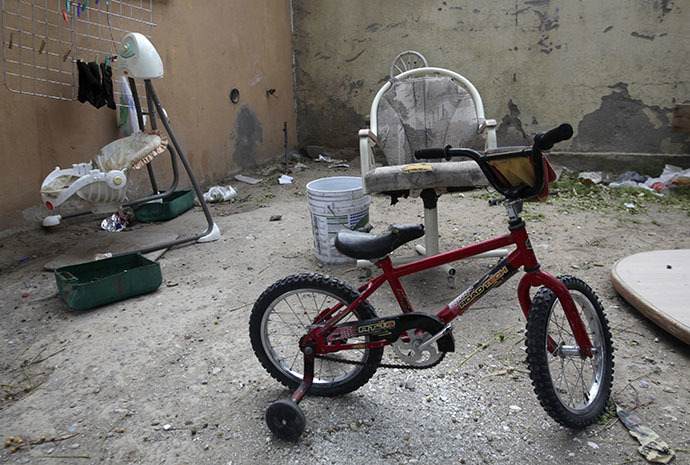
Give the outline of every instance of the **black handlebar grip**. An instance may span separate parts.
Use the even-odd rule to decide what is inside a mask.
[[[540,150],[550,150],[556,143],[570,139],[573,134],[573,129],[571,125],[566,123],[563,123],[557,127],[544,132],[539,132],[534,139],[534,146]]]
[[[433,148],[421,148],[415,150],[414,155],[416,159],[435,159],[444,158],[448,159],[447,152],[446,148],[435,147]]]

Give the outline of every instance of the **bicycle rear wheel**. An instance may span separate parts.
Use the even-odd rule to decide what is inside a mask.
[[[327,276],[307,273],[285,277],[265,290],[255,304],[250,317],[250,336],[253,349],[260,362],[273,377],[290,389],[296,389],[302,381],[304,366],[303,354],[300,349],[300,340],[312,327],[314,320],[322,311],[339,303],[347,306],[359,296],[358,292],[343,281]],[[358,364],[351,364],[315,358],[314,381],[308,394],[322,396],[337,396],[356,390],[367,382],[374,374],[382,358],[383,348],[371,349],[366,348],[339,351],[336,357]],[[375,313],[369,302],[365,301],[339,323],[376,318]],[[369,337],[356,336],[348,339],[347,343],[361,343],[369,341]]]
[[[558,277],[571,294],[593,346],[592,357],[584,356],[578,347],[560,301],[552,291],[544,287],[538,291],[533,300],[527,323],[527,359],[534,390],[542,406],[551,417],[562,425],[574,428],[582,428],[592,424],[599,418],[606,408],[612,386],[613,370],[613,354],[610,329],[601,304],[593,290],[584,282],[571,276]]]

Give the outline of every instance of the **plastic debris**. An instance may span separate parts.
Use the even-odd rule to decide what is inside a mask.
[[[629,187],[643,189],[663,195],[673,189],[690,187],[690,169],[683,170],[682,168],[672,165],[666,165],[659,176],[653,178],[645,175],[641,175],[634,171],[628,171],[622,174],[614,181],[609,184],[609,187]]]
[[[203,194],[203,197],[206,202],[216,203],[214,202],[228,201],[233,199],[236,197],[237,193],[235,189],[228,185],[227,187],[219,186],[214,186],[209,189],[209,191]]]
[[[581,172],[578,177],[578,181],[583,184],[587,185],[594,184],[601,184],[604,180],[603,174],[600,172]]]
[[[275,215],[271,215],[269,219],[269,221],[280,221],[282,219],[282,215],[277,214]]]
[[[623,182],[630,181],[637,183],[643,183],[651,177],[647,175],[642,175],[635,171],[627,171],[618,176],[617,181]]]
[[[283,185],[286,184],[291,184],[293,180],[294,179],[290,176],[284,174],[283,176],[282,174],[278,180],[280,185],[281,184]]]
[[[347,163],[342,162],[339,162],[335,163],[329,164],[328,168],[330,169],[335,168],[348,168],[351,166]]]
[[[126,216],[121,215],[120,212],[115,212],[109,217],[105,219],[101,222],[101,228],[106,231],[113,232],[117,232],[121,231],[125,229],[130,225],[130,221],[128,220]]]
[[[638,449],[639,453],[649,462],[667,464],[675,457],[675,452],[652,430],[648,427],[641,424],[640,418],[636,415],[617,408],[617,414],[619,418],[629,431],[629,433],[639,441],[641,445]]]
[[[320,154],[316,160],[316,161],[321,162],[328,163],[328,169],[337,168],[348,168],[351,166],[343,160],[339,160]]]
[[[257,184],[263,180],[261,179],[253,178],[248,176],[240,175],[235,175],[235,179],[241,182],[244,182],[252,185]]]

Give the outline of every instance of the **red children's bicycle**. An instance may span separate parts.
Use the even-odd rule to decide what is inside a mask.
[[[535,392],[542,406],[553,419],[567,427],[582,428],[595,422],[606,408],[612,385],[613,361],[611,332],[601,304],[595,292],[583,281],[571,276],[555,277],[541,270],[520,215],[524,201],[548,196],[548,183],[556,178],[543,153],[556,143],[571,138],[573,131],[570,125],[564,124],[549,131],[536,134],[533,147],[515,148],[483,154],[467,148],[433,148],[416,150],[415,156],[422,159],[467,157],[476,162],[491,184],[504,198],[500,200],[507,209],[509,234],[398,266],[393,265],[389,254],[398,247],[424,235],[423,225],[391,225],[384,234],[378,235],[345,230],[338,233],[335,245],[340,252],[350,257],[375,261],[382,273],[357,289],[336,278],[310,273],[292,275],[279,280],[264,291],[254,305],[250,319],[250,335],[253,349],[260,362],[275,379],[294,391],[290,399],[276,401],[267,408],[266,420],[271,431],[281,439],[293,441],[300,437],[306,426],[306,419],[298,404],[306,393],[330,397],[352,392],[365,384],[379,367],[389,367],[381,362],[384,348],[390,345],[400,361],[413,368],[429,368],[440,362],[446,353],[454,350],[451,322],[491,290],[503,284],[522,267],[525,272],[517,287],[519,303],[527,319],[527,362]],[[400,281],[401,277],[507,246],[514,246],[513,251],[481,278],[435,315],[414,311]],[[385,283],[389,283],[402,311],[398,316],[378,317],[367,299]],[[532,299],[529,294],[532,287],[540,287]]]

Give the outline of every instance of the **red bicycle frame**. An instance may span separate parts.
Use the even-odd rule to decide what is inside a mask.
[[[531,300],[529,292],[531,287],[544,286],[553,291],[561,303],[578,346],[587,357],[591,357],[592,345],[577,309],[567,288],[555,277],[539,269],[539,264],[532,248],[524,222],[518,219],[510,225],[511,233],[498,237],[394,267],[388,255],[376,264],[383,272],[359,288],[360,296],[346,308],[342,303],[326,309],[314,320],[315,326],[303,340],[303,344],[315,344],[316,354],[322,354],[366,346],[372,348],[388,345],[388,341],[374,341],[365,343],[331,345],[326,342],[325,335],[348,314],[376,291],[385,282],[389,283],[403,314],[415,311],[400,281],[401,277],[508,246],[516,247],[507,257],[502,260],[490,271],[461,294],[435,316],[448,323],[463,313],[490,290],[503,284],[523,266],[526,273],[520,280],[517,291],[519,302],[526,318],[529,314]],[[555,342],[549,338],[548,349],[552,353],[556,348]]]

